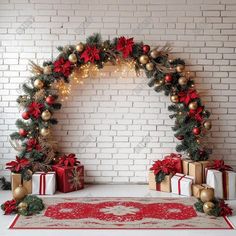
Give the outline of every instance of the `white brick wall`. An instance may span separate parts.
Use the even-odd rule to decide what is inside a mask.
[[[9,175],[4,169],[4,163],[15,157],[15,153],[8,141],[8,135],[16,129],[14,123],[19,113],[15,100],[19,93],[20,85],[29,75],[27,63],[29,59],[40,63],[57,55],[56,46],[84,41],[86,37],[94,32],[100,32],[105,39],[123,35],[132,36],[153,46],[163,45],[167,42],[172,43],[174,56],[185,59],[190,70],[195,72],[195,80],[198,88],[207,107],[212,113],[213,127],[208,140],[214,149],[213,158],[224,158],[228,163],[236,166],[235,156],[236,152],[236,58],[235,54],[236,38],[236,0],[115,0],[111,1],[98,0],[0,0],[0,133],[0,174]],[[63,103],[63,110],[56,115],[60,122],[54,133],[62,152],[76,152],[86,169],[86,180],[90,182],[146,182],[146,173],[152,161],[174,150],[176,143],[171,130],[172,121],[168,117],[167,107],[170,101],[162,94],[157,94],[146,85],[146,81],[144,76],[136,78],[133,73],[128,73],[123,79],[113,73],[114,68],[106,68],[104,73],[95,79],[89,78],[83,86],[73,86],[72,94],[68,102]]]

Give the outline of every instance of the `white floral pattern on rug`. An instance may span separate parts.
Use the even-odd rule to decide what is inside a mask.
[[[140,211],[138,208],[130,207],[128,207],[120,205],[121,206],[117,206],[107,207],[100,210],[102,212],[105,214],[112,214],[118,216],[123,216],[129,214],[135,214]]]

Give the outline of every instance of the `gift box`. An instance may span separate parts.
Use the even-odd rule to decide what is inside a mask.
[[[192,196],[192,186],[194,178],[191,176],[185,175],[180,173],[176,173],[171,179],[171,185],[172,193],[178,194],[179,195]]]
[[[175,163],[176,172],[178,173],[182,173],[182,158],[181,160],[182,155],[180,154],[171,153],[170,155],[165,157],[164,159],[166,160],[170,159],[175,160],[176,164]]]
[[[83,165],[71,166],[63,166],[56,165],[52,167],[54,168],[52,169],[56,172],[57,184],[57,190],[64,193],[70,192],[82,189],[84,188],[84,167]]]
[[[184,159],[183,162],[183,174],[193,176],[194,178],[194,183],[197,184],[201,184],[206,182],[205,168],[211,165],[211,161],[203,161],[195,162],[191,160],[187,159]]]
[[[171,192],[171,179],[172,175],[171,174],[167,175],[165,175],[164,180],[163,180],[159,183],[156,182],[156,177],[153,171],[150,171],[149,174],[148,178],[149,180],[149,189],[158,191],[167,192]]]
[[[28,180],[28,181],[23,179],[23,182],[22,179],[22,175],[19,173],[13,173],[12,171],[11,176],[11,186],[12,192],[20,185],[22,184],[27,190],[27,193],[30,194],[32,193],[32,180]]]
[[[211,188],[211,189],[213,188],[206,184],[200,184],[202,185],[198,184],[193,184],[192,189],[193,196],[197,198],[200,198],[201,192],[203,189],[207,189]]]
[[[231,199],[236,199],[236,172],[230,171],[221,171],[213,169],[208,169],[207,172],[207,184],[213,188],[214,188],[216,198]]]
[[[32,194],[47,195],[52,195],[55,193],[56,189],[56,176],[55,172],[46,172],[48,173],[42,172],[35,172],[32,176]]]

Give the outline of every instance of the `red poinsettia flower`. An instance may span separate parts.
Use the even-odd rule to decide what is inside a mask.
[[[203,118],[202,115],[202,111],[203,113],[204,108],[205,107],[201,106],[199,107],[195,110],[191,109],[189,112],[189,115],[190,117],[195,119],[196,121],[201,122],[202,122]]]
[[[60,58],[54,62],[54,72],[61,73],[66,77],[68,77],[69,76],[71,72],[71,68],[72,64],[69,60],[66,60],[62,57]]]
[[[224,200],[220,200],[219,204],[220,210],[220,211],[219,215],[221,216],[225,216],[232,215],[232,208],[229,207],[228,204],[226,204]]]
[[[33,116],[33,117],[37,119],[41,115],[41,111],[44,106],[43,104],[35,102],[33,102],[29,105],[28,110],[29,114]]]
[[[27,151],[32,151],[33,149],[37,150],[41,150],[41,147],[38,143],[36,139],[32,138],[30,138],[29,140],[28,138],[27,145],[27,149],[26,147]]]
[[[123,36],[118,39],[118,40],[116,49],[121,52],[122,52],[123,56],[123,58],[127,58],[129,56],[133,49],[134,41],[133,43],[133,38],[129,38],[127,39]]]
[[[7,165],[6,169],[8,169],[12,172],[18,173],[22,171],[22,170],[30,165],[30,163],[28,159],[24,158],[19,158],[17,155],[16,157],[16,161],[13,161],[6,163],[6,167]]]
[[[87,46],[83,53],[82,52],[81,58],[85,60],[84,61],[85,63],[90,62],[94,63],[95,60],[100,60],[100,54],[99,56],[100,50],[95,47],[97,46]]]
[[[176,173],[176,165],[177,161],[173,159],[165,159],[163,160],[159,160],[155,161],[153,165],[150,169],[151,170],[153,170],[155,175],[156,175],[160,172],[162,172],[167,175],[171,173]]]
[[[81,162],[77,161],[77,159],[75,155],[76,154],[70,153],[72,154],[62,156],[59,160],[58,165],[69,166],[74,166],[80,163]]]
[[[10,215],[8,214],[16,213],[17,211],[17,204],[16,200],[12,199],[14,200],[9,200],[5,202],[5,203],[1,205],[2,210],[3,210],[5,215]]]
[[[225,165],[223,160],[214,160],[213,167],[211,168],[221,171],[232,171],[233,169],[231,166],[227,165]]]
[[[197,94],[196,90],[186,90],[188,91],[183,91],[178,93],[179,99],[179,101],[185,103],[187,105],[189,104],[191,100],[198,98],[199,98],[198,94]]]

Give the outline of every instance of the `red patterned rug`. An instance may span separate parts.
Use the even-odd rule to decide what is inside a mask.
[[[12,229],[233,229],[232,225],[227,218],[219,217],[218,218],[206,215],[195,211],[193,205],[196,200],[195,198],[56,198],[52,197],[50,198],[44,198],[45,206],[45,210],[40,214],[33,216],[26,217],[22,216],[17,216],[14,220],[10,227]]]

